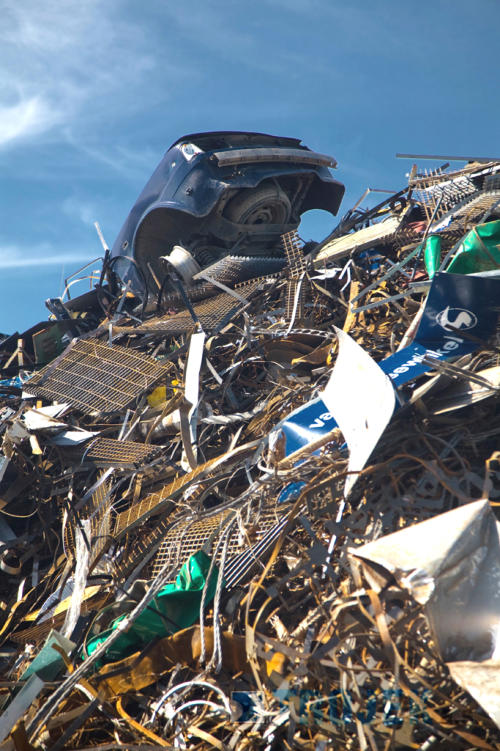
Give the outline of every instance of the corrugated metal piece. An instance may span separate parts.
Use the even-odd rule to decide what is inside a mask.
[[[155,360],[136,351],[118,346],[109,346],[94,340],[79,340],[69,346],[61,356],[33,376],[26,385],[30,393],[51,400],[66,402],[88,414],[102,414],[123,410],[134,405],[135,400],[143,393],[149,390],[166,374],[168,366],[162,365]]]

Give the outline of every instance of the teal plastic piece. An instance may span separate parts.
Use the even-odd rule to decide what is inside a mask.
[[[69,655],[76,646],[72,641],[66,638],[54,630],[51,630],[42,648],[25,671],[20,678],[21,681],[27,680],[32,675],[36,673],[43,681],[54,681],[62,673],[66,670],[66,665],[61,654],[52,645],[56,645],[60,647]]]
[[[117,661],[134,653],[156,638],[162,638],[194,624],[199,617],[201,600],[210,565],[210,558],[201,550],[190,557],[180,570],[175,583],[169,583],[159,592],[150,604],[119,637],[110,647],[101,660],[100,664]],[[119,625],[127,616],[123,614],[113,622],[111,627],[89,641],[86,646],[87,655],[92,654],[97,648]],[[210,603],[214,596],[218,573],[214,565],[207,590],[206,603]]]
[[[466,234],[446,270],[451,273],[464,274],[500,269],[500,219],[482,224],[476,225],[470,232]]]
[[[437,235],[430,235],[426,241],[424,249],[424,260],[429,279],[432,279],[439,268],[441,255],[441,238]]]

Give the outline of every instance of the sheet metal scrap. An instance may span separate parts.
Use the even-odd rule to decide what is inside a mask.
[[[495,303],[495,225],[485,237],[488,270],[467,279],[446,271],[470,229],[500,217],[499,163],[470,163],[462,170],[411,171],[409,184],[370,210],[356,205],[321,244],[304,246],[295,232],[283,236],[287,265],[235,264],[223,278],[210,266],[192,284],[179,279],[158,295],[138,301],[124,288],[106,287],[106,306],[99,287],[72,306],[74,321],[88,308],[90,325],[70,332],[74,339],[37,371],[32,339],[48,322],[0,343],[4,377],[0,384],[0,660],[0,749],[180,748],[253,749],[499,749],[497,595],[471,607],[479,577],[496,591],[496,522],[500,500],[498,310]],[[202,592],[197,623],[144,645],[125,638],[130,624],[154,611],[157,596],[199,549],[209,555],[217,582],[213,601]],[[378,373],[386,389],[386,415],[373,433],[378,397],[361,373]],[[481,298],[434,307],[439,295],[487,290]],[[472,515],[476,537],[454,535],[450,518]],[[200,367],[186,369],[193,334],[204,345]],[[438,236],[436,266],[431,275],[423,249],[429,236]],[[113,624],[109,637],[86,659],[85,645]],[[117,663],[109,660],[109,649],[119,636],[127,655]],[[439,595],[452,602],[458,624],[443,618]],[[54,642],[60,646],[49,680],[43,670]],[[301,439],[290,448],[290,425]],[[461,631],[480,635],[468,642]],[[450,590],[444,584],[459,571]]]

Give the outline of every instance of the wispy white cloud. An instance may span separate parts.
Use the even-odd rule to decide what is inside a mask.
[[[110,168],[115,172],[131,180],[140,181],[149,175],[153,166],[158,162],[161,155],[146,146],[139,145],[134,149],[125,147],[121,144],[95,143],[88,143],[82,135],[74,133],[70,128],[64,128],[64,135],[65,141],[76,149],[86,158]]]
[[[349,12],[328,10],[331,0],[312,0],[313,9],[297,0],[256,0],[252,7],[242,2],[228,4],[222,0],[195,0],[152,2],[139,10],[120,0],[67,0],[63,3],[58,0],[3,0],[0,33],[0,150],[39,139],[60,141],[71,145],[93,162],[98,162],[124,175],[142,175],[158,158],[140,151],[136,157],[123,153],[120,146],[105,138],[100,139],[108,123],[119,124],[123,131],[147,110],[154,117],[178,117],[178,111],[168,111],[166,102],[190,104],[189,91],[203,92],[203,81],[213,85],[213,69],[223,60],[231,66],[230,72],[219,68],[222,89],[235,70],[286,82],[305,74],[341,84],[344,75],[340,66],[332,65],[328,58],[341,41],[332,42],[327,54],[311,54],[310,44],[298,44],[297,29],[304,29],[303,41],[323,24],[339,22],[341,38],[345,34],[354,13],[354,26],[359,34],[360,11]],[[261,118],[269,119],[274,100],[276,110],[287,112],[292,106],[277,89],[274,96],[261,106]],[[303,26],[297,27],[296,15],[302,9]],[[228,97],[227,106],[234,110],[234,97]],[[259,105],[254,100],[252,110]]]
[[[324,77],[330,84],[344,80],[353,73],[345,69],[345,62],[361,50],[367,56],[374,53],[387,57],[405,51],[405,41],[392,29],[394,10],[385,5],[366,4],[366,0],[346,2],[339,0],[257,0],[250,4],[242,2],[227,3],[223,0],[183,0],[183,3],[165,2],[164,13],[170,17],[177,32],[184,39],[212,56],[214,60],[225,60],[240,70],[246,68],[262,74],[284,80],[306,75]],[[371,74],[371,66],[367,66],[366,75]]]
[[[97,207],[89,202],[74,196],[69,196],[63,201],[62,208],[63,212],[70,218],[76,218],[86,226],[93,226],[98,214]]]
[[[36,137],[64,138],[69,131],[81,134],[106,121],[115,105],[131,114],[140,106],[140,92],[146,77],[159,69],[174,68],[174,64],[152,53],[146,38],[138,32],[136,24],[126,18],[120,0],[109,0],[104,4],[98,0],[65,0],[64,4],[57,0],[22,0],[5,0],[2,4],[2,24],[0,30],[0,149]]]
[[[83,264],[88,261],[92,260],[92,256],[89,256],[88,252],[76,251],[69,253],[55,253],[53,247],[46,243],[42,243],[34,247],[30,245],[29,248],[13,245],[0,245],[0,269],[7,269],[54,266],[62,266],[66,264],[72,269],[79,264]]]
[[[8,144],[14,140],[38,135],[52,128],[60,121],[60,113],[49,105],[42,97],[34,95],[20,100],[12,105],[0,103],[0,146]]]

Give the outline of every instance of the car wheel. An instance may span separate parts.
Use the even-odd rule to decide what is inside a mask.
[[[277,185],[268,184],[254,189],[244,189],[228,203],[223,212],[226,219],[238,224],[254,225],[277,224],[287,224],[291,214],[291,203],[285,191]]]

